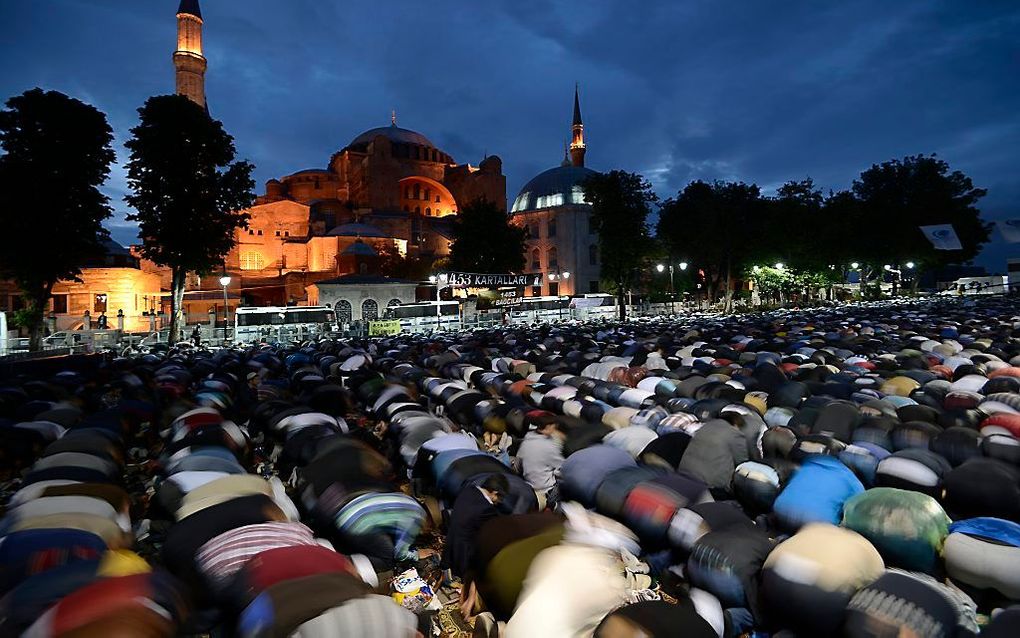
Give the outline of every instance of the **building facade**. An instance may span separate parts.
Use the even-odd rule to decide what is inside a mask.
[[[600,291],[600,260],[597,235],[592,225],[590,204],[586,203],[582,184],[587,178],[598,173],[584,166],[586,149],[578,92],[575,88],[572,128],[572,141],[560,166],[544,171],[525,184],[515,199],[510,212],[511,222],[527,230],[525,269],[529,272],[543,272],[543,284],[526,291],[529,296],[552,295],[578,295]]]

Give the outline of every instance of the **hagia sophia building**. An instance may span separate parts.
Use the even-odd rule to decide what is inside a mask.
[[[453,221],[462,207],[482,197],[507,210],[506,181],[499,156],[487,156],[476,165],[458,162],[421,133],[398,126],[395,113],[388,125],[372,128],[353,137],[321,167],[305,169],[268,181],[251,208],[248,227],[236,230],[236,246],[225,256],[224,269],[230,276],[228,310],[240,305],[280,305],[307,302],[311,285],[326,280],[379,277],[377,269],[384,256],[397,254],[434,262],[450,253]],[[527,228],[526,272],[543,273],[543,285],[525,291],[529,295],[568,295],[599,291],[597,238],[591,231],[589,211],[579,184],[594,172],[584,166],[585,146],[578,96],[575,89],[571,144],[562,164],[537,175],[522,188],[510,210],[510,222]],[[126,330],[143,330],[152,323],[147,315],[154,310],[167,312],[170,273],[111,241],[107,258],[85,266],[79,282],[58,282],[48,314],[58,330],[78,327],[86,310],[94,317],[105,312],[114,328],[113,317],[122,311]],[[177,92],[206,108],[205,75],[209,63],[203,55],[203,20],[198,0],[181,0],[177,13],[178,41],[173,56]],[[223,296],[218,273],[208,277],[190,276],[184,302],[189,323],[200,321],[209,311],[223,316]],[[17,309],[16,291],[0,285],[0,309]]]

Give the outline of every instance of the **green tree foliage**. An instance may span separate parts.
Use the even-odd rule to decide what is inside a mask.
[[[160,265],[169,267],[172,273],[171,320],[170,340],[177,341],[183,329],[183,296],[187,272],[207,273],[219,267],[224,256],[234,244],[234,229],[246,227],[249,214],[240,212],[253,204],[252,164],[236,160],[233,138],[203,109],[181,95],[151,97],[139,110],[140,124],[132,130],[132,137],[126,144],[129,151],[128,182],[132,192],[124,198],[136,211],[127,219],[139,222],[143,256]]]
[[[380,271],[382,275],[399,279],[421,281],[425,279],[434,268],[434,261],[427,257],[408,255],[401,255],[393,242],[386,242],[376,246],[381,258]]]
[[[449,270],[465,272],[494,273],[521,272],[525,264],[525,230],[509,223],[508,215],[494,203],[485,199],[478,199],[462,208],[453,226],[454,239],[448,263]]]
[[[107,199],[98,189],[106,180],[115,157],[111,146],[113,135],[105,115],[93,107],[60,93],[37,88],[9,99],[0,115],[0,146],[5,152],[0,158],[0,218],[4,227],[0,237],[0,276],[12,279],[23,293],[27,306],[18,319],[30,329],[30,349],[37,350],[41,343],[44,311],[54,284],[61,279],[77,279],[85,262],[103,255],[103,243],[109,236],[101,223],[113,214]]]
[[[738,182],[712,182],[696,181],[687,185],[676,197],[666,201],[661,208],[657,232],[672,254],[691,263],[693,268],[705,270],[709,300],[713,299],[721,286],[727,311],[731,310],[735,279],[754,263],[759,263],[775,250],[774,239],[778,234],[778,229],[770,227],[763,199],[757,186]]]
[[[862,245],[864,259],[876,264],[902,264],[909,260],[927,267],[966,262],[974,258],[989,239],[991,226],[981,220],[976,204],[986,193],[985,189],[975,188],[971,179],[960,171],[952,171],[947,163],[933,155],[916,155],[875,165],[864,171],[852,185],[852,192],[859,205],[857,218],[849,221],[869,230],[869,240]],[[919,228],[920,225],[952,224],[964,249],[957,251],[936,251]]]
[[[624,296],[639,278],[639,273],[652,246],[647,224],[647,218],[657,198],[651,188],[651,184],[640,175],[617,170],[606,173],[593,175],[582,184],[586,201],[592,205],[592,224],[598,236],[602,279],[607,281],[617,296],[621,319],[625,319],[625,309]]]

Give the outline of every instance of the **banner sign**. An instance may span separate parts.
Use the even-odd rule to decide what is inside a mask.
[[[447,273],[449,285],[476,288],[522,287],[527,286],[538,286],[542,284],[542,273],[522,274],[495,274],[451,272]]]
[[[1020,218],[997,221],[996,224],[1006,242],[1011,243],[1020,243]]]
[[[962,245],[951,224],[942,224],[940,225],[921,226],[920,228],[936,250],[962,250]]]
[[[369,336],[388,336],[398,334],[401,330],[401,325],[399,320],[378,320],[376,321],[370,321],[368,332]]]
[[[487,310],[505,308],[511,308],[522,303],[524,296],[524,287],[504,287],[497,289],[490,289],[479,291],[477,295],[477,308],[480,310]]]

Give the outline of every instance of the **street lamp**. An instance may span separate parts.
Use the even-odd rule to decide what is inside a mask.
[[[437,275],[432,275],[429,277],[429,281],[436,284],[437,319],[437,325],[436,330],[438,331],[441,326],[441,300],[440,295],[442,288],[447,287],[447,283],[449,280],[449,275],[445,273],[441,273]]]
[[[851,269],[855,270],[859,269],[860,265],[858,261],[857,263],[856,261],[850,264]]]
[[[688,262],[684,261],[683,261],[679,263],[679,268],[683,271],[685,271],[688,267],[689,266]]]
[[[778,261],[775,265],[775,269],[780,271],[784,269],[785,267],[784,263]]]
[[[915,267],[915,263],[912,261],[908,261],[906,264],[906,268],[911,269],[912,269]]]
[[[660,273],[661,273],[665,270],[665,266],[662,264],[657,264],[656,266],[656,270]]]
[[[229,334],[229,316],[228,293],[227,289],[231,281],[231,277],[225,273],[219,278],[219,282],[223,288],[224,298],[224,311],[225,315],[224,334],[224,342],[226,342]]]

